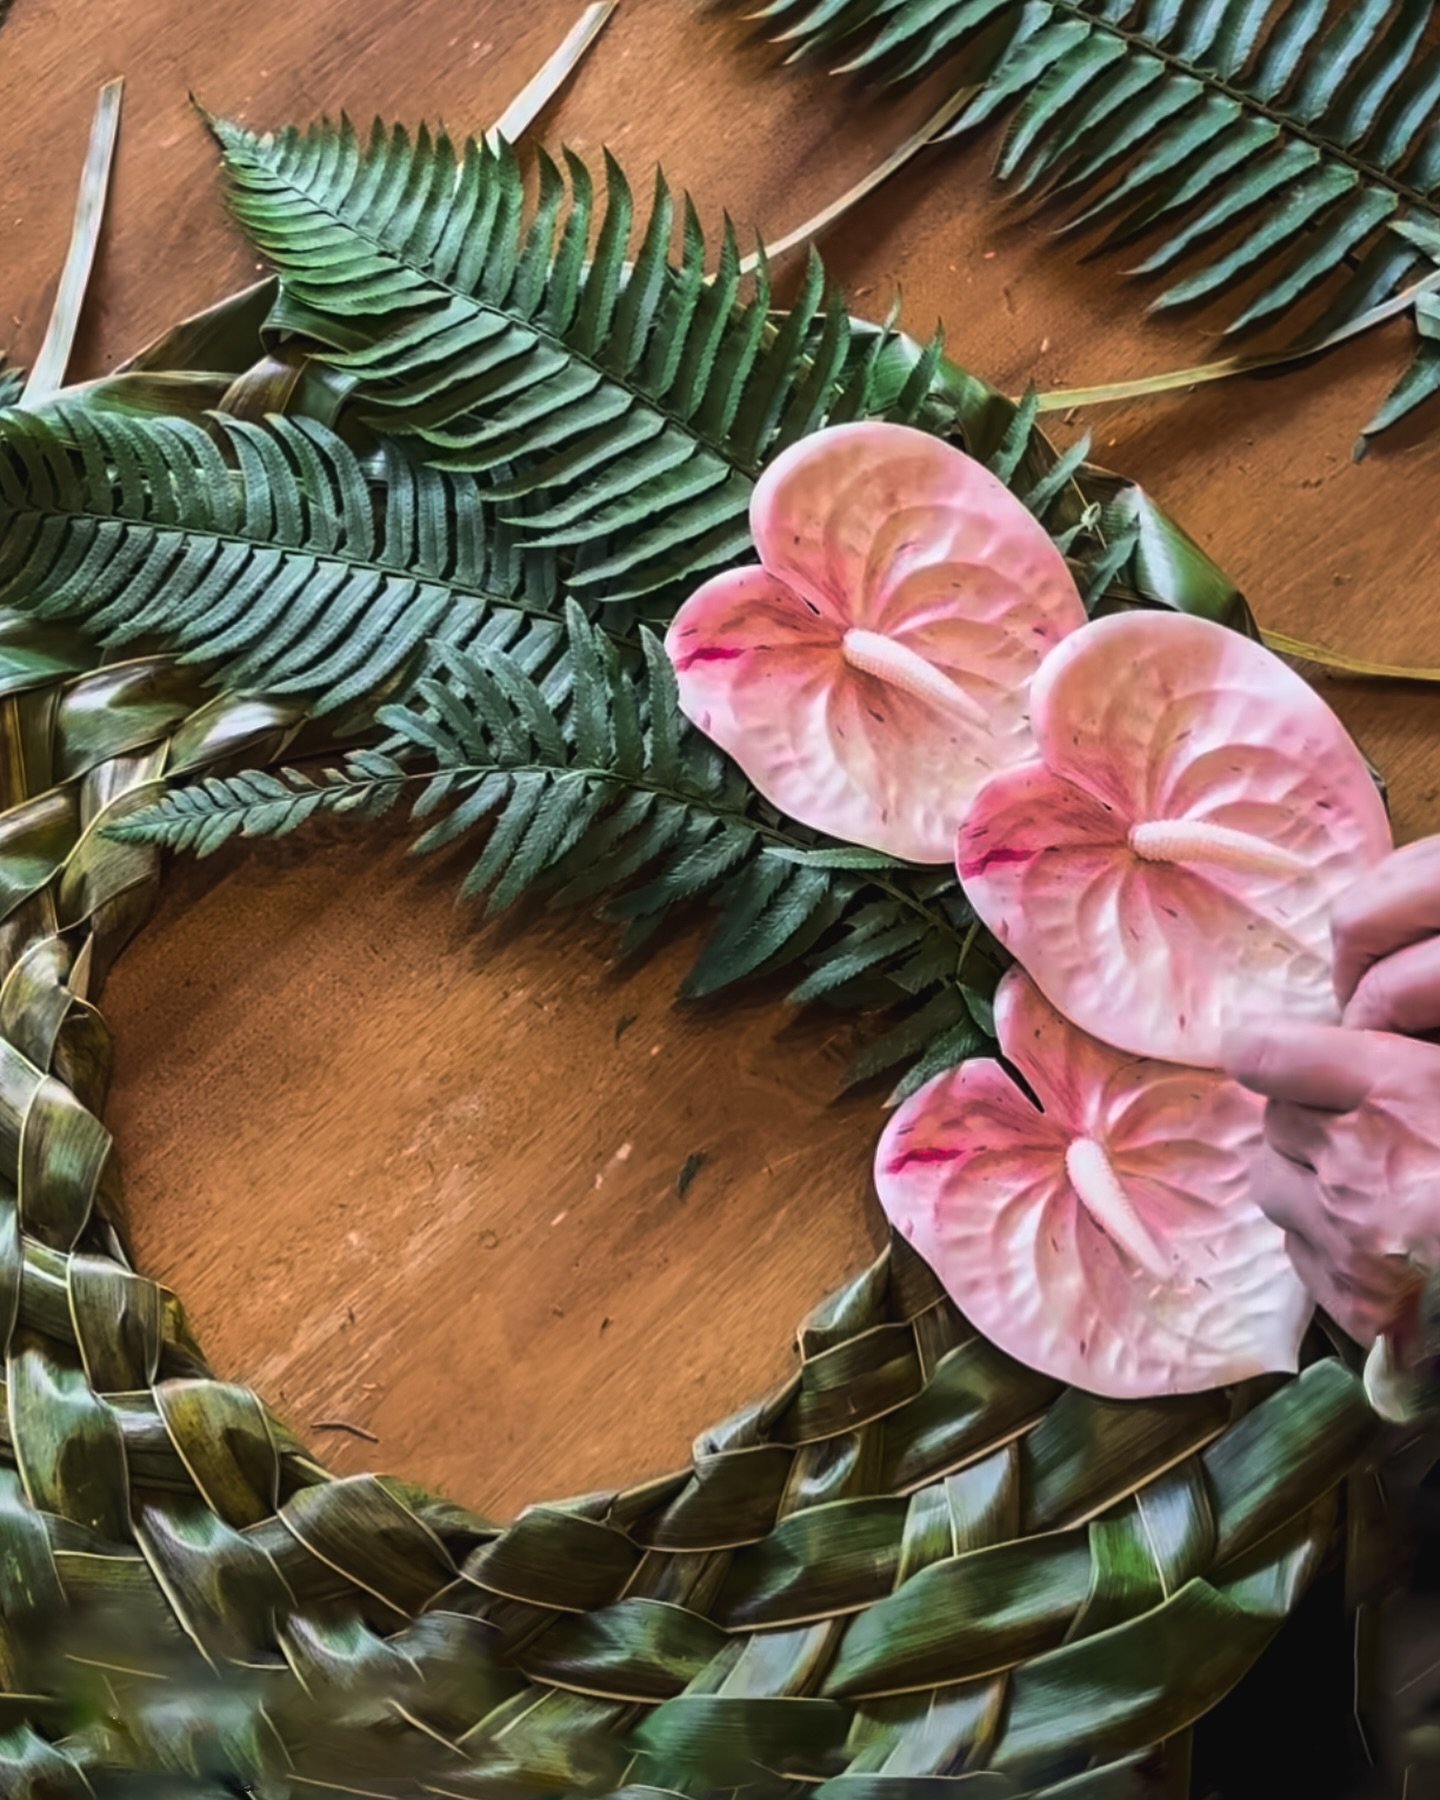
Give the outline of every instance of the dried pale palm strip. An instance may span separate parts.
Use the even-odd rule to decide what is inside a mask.
[[[41,349],[25,384],[20,404],[32,407],[62,387],[84,303],[104,217],[123,94],[123,80],[116,79],[102,88],[98,97],[87,154],[79,189],[70,245]]]
[[[485,138],[493,150],[502,141],[516,143],[533,124],[538,115],[565,84],[587,55],[615,10],[618,0],[597,0],[596,4],[589,5],[576,24],[538,72],[505,111]]]

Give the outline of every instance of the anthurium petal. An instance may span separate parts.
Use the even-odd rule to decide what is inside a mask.
[[[928,432],[871,420],[832,428],[800,439],[772,463],[757,483],[751,506],[751,529],[763,564],[822,609],[831,608],[849,624],[886,632],[921,630],[931,625],[997,622],[1018,636],[1043,634],[1051,645],[1085,622],[1083,607],[1066,563],[1045,530],[1010,491],[978,461]],[[1006,646],[986,644],[990,653],[1004,657]]]
[[[995,1014],[1003,1048],[1033,1086],[1040,1109],[992,1062],[971,1062],[932,1081],[896,1112],[881,1140],[876,1162],[877,1187],[889,1218],[928,1261],[971,1322],[1017,1359],[1089,1391],[1124,1398],[1198,1391],[1268,1371],[1294,1369],[1311,1303],[1286,1254],[1282,1232],[1262,1215],[1251,1194],[1253,1171],[1262,1156],[1262,1105],[1237,1083],[1216,1073],[1126,1057],[1078,1031],[1051,1008],[1024,974],[1015,969],[1002,981]]]
[[[1182,869],[1143,862],[1128,847],[1124,814],[1038,763],[999,775],[981,791],[959,835],[957,871],[978,913],[1057,1005],[1079,1024],[1135,1054],[1148,1054],[1218,1064],[1221,1039],[1237,999],[1216,959],[1238,941],[1240,957],[1258,960],[1271,983],[1269,1006],[1275,1008],[1274,988],[1284,984],[1321,1006],[1327,965],[1322,948],[1257,931],[1254,916],[1222,889]]]
[[[751,567],[727,572],[706,582],[681,609],[667,635],[667,649],[675,669],[684,712],[699,729],[729,751],[735,743],[747,746],[752,761],[772,771],[773,780],[783,780],[797,758],[797,739],[806,731],[824,736],[824,717],[840,662],[839,630],[798,602],[793,590],[763,569]],[[744,664],[749,679],[736,679],[737,666]],[[804,757],[807,773],[814,758]]]
[[[922,701],[887,686],[877,699],[845,662],[836,628],[764,569],[749,568],[713,577],[676,615],[666,639],[685,716],[736,760],[759,791],[790,816],[840,839],[920,862],[946,860],[937,847],[952,840],[956,813],[951,775],[956,746],[951,723]]]
[[[1032,687],[1032,718],[1044,770],[1004,773],[984,785],[959,834],[957,867],[979,914],[1015,952],[1049,998],[1075,1023],[1132,1052],[1217,1067],[1225,1030],[1282,1011],[1319,1020],[1335,1016],[1329,922],[1334,900],[1390,849],[1384,806],[1361,756],[1335,715],[1309,686],[1263,647],[1207,620],[1138,611],[1091,623],[1052,652]]]
[[[1103,1128],[1102,1112],[1108,1087],[1116,1067],[1116,1054],[1110,1047],[1075,1029],[1043,998],[1035,984],[1016,969],[1001,978],[993,1002],[994,1031],[1007,1059],[1017,1069],[1040,1100],[1046,1116],[1066,1145],[1077,1134],[1094,1135]]]
[[[986,777],[1034,755],[1025,694],[1046,652],[1085,621],[1083,607],[1063,558],[1040,525],[995,477],[961,451],[928,434],[884,423],[860,423],[815,433],[785,451],[762,476],[753,495],[750,522],[767,574],[747,570],[714,578],[681,607],[667,637],[684,712],[733,756],[761,792],[792,816],[829,834],[921,863],[949,861],[955,824]]]

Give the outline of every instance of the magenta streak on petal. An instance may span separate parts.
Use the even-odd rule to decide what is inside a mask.
[[[904,643],[875,631],[854,627],[845,632],[841,652],[849,666],[981,728],[988,726],[986,710],[946,674]]]
[[[1031,859],[1037,852],[1026,849],[1000,847],[985,852],[960,866],[959,873],[962,881],[983,873],[991,866],[1024,862]]]
[[[914,1165],[943,1164],[958,1160],[964,1153],[962,1149],[957,1147],[946,1148],[937,1146],[910,1150],[902,1153],[888,1164],[888,1173],[897,1174]]]
[[[1091,1138],[1074,1138],[1067,1148],[1065,1161],[1069,1181],[1083,1205],[1108,1236],[1140,1267],[1161,1281],[1170,1282],[1175,1274],[1161,1247],[1139,1216],[1114,1171],[1103,1145]]]
[[[747,652],[746,647],[732,647],[714,645],[699,647],[676,661],[676,668],[683,673],[698,663],[713,662],[728,662],[744,656]]]

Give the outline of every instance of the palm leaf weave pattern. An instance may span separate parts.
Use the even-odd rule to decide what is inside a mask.
[[[0,1008],[0,1290],[6,1327],[6,1421],[0,1453],[0,1655],[6,1693],[0,1764],[16,1793],[77,1794],[116,1766],[222,1774],[262,1795],[709,1792],[894,1800],[921,1777],[995,1771],[994,1793],[1100,1794],[1099,1771],[1177,1768],[1187,1727],[1241,1675],[1302,1592],[1332,1540],[1338,1484],[1368,1444],[1372,1421],[1356,1378],[1329,1357],[1273,1390],[1119,1406],[1061,1389],[1013,1364],[970,1330],[901,1245],[835,1296],[802,1329],[800,1369],[781,1391],[702,1437],[691,1468],[633,1489],[532,1509],[505,1529],[383,1477],[332,1479],[253,1393],[210,1372],[174,1297],[130,1268],[118,1230],[118,1175],[101,1114],[111,1043],[91,996],[155,894],[158,852],[104,836],[104,824],[163,773],[287,754],[303,721],[296,701],[202,695],[193,672],[158,656],[100,667],[60,626],[6,624],[0,888],[6,906]]]

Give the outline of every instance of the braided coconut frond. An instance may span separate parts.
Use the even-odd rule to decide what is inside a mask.
[[[1178,1400],[1116,1405],[1063,1389],[1011,1362],[970,1328],[901,1245],[817,1310],[800,1332],[800,1370],[780,1392],[701,1437],[691,1468],[638,1488],[530,1509],[506,1530],[384,1477],[331,1478],[253,1393],[210,1372],[173,1295],[131,1270],[114,1224],[119,1189],[102,1109],[110,1040],[92,998],[100,974],[144,917],[158,881],[158,851],[103,834],[158,777],[295,754],[296,702],[203,695],[192,672],[160,656],[102,666],[60,627],[5,618],[0,639],[5,810],[0,819],[4,975],[0,987],[0,1310],[5,1322],[7,1422],[0,1448],[0,1658],[7,1696],[0,1762],[17,1793],[77,1794],[115,1768],[188,1772],[173,1792],[211,1792],[199,1775],[266,1796],[670,1792],[892,1800],[928,1777],[976,1776],[966,1794],[1099,1795],[1128,1770],[1144,1792],[1183,1769],[1185,1729],[1242,1675],[1303,1591],[1333,1537],[1337,1485],[1367,1447],[1372,1421],[1355,1376],[1327,1356],[1290,1382]]]

